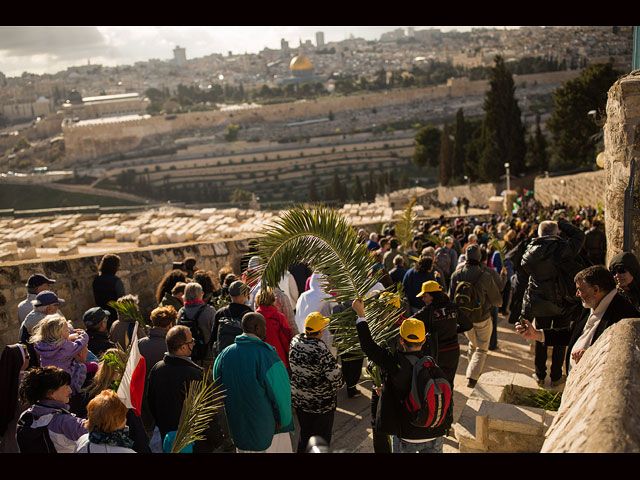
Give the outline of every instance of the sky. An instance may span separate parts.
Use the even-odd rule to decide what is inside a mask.
[[[227,55],[229,51],[236,53],[257,53],[265,48],[279,49],[282,37],[289,42],[290,48],[308,40],[316,44],[315,32],[324,31],[325,42],[340,41],[352,35],[369,40],[378,39],[382,33],[399,28],[408,28],[395,26],[0,26],[0,70],[6,77],[15,77],[27,72],[41,75],[46,73],[53,74],[73,66],[99,64],[106,66],[131,65],[136,62],[152,59],[168,60],[173,58],[173,50],[176,46],[185,47],[187,58],[197,58],[216,53]],[[437,28],[445,31],[454,30],[468,30],[475,27],[454,26],[418,27],[414,29]]]

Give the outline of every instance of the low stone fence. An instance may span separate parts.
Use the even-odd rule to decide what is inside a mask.
[[[640,453],[640,319],[625,319],[606,329],[598,339],[586,352],[567,380],[559,410],[547,433],[540,453]]]
[[[0,349],[17,341],[19,326],[17,316],[17,306],[27,295],[26,282],[32,274],[41,273],[57,281],[53,289],[59,297],[65,299],[66,304],[61,310],[67,319],[71,320],[76,327],[83,328],[82,315],[88,309],[94,306],[92,286],[93,279],[98,274],[97,267],[103,255],[95,256],[76,256],[54,261],[38,261],[7,264],[0,267]],[[152,309],[156,306],[155,291],[164,274],[171,269],[173,262],[180,262],[190,256],[196,257],[198,268],[212,272],[216,280],[219,269],[225,266],[231,266],[236,274],[240,274],[240,259],[248,250],[248,239],[211,243],[196,243],[133,249],[116,253],[122,259],[118,275],[123,281],[126,293],[138,294],[141,312],[147,319]]]
[[[595,171],[554,177],[539,177],[535,179],[534,186],[534,193],[536,200],[540,201],[543,205],[548,205],[552,204],[556,201],[574,207],[586,206],[597,207],[598,202],[605,208],[605,173],[603,169]]]

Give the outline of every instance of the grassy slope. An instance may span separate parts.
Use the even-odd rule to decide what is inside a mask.
[[[111,206],[117,206],[136,205],[137,203],[121,199],[103,196],[82,194],[62,191],[41,186],[31,185],[22,185],[0,184],[0,209],[8,209],[23,210],[65,207],[97,205],[106,207]]]

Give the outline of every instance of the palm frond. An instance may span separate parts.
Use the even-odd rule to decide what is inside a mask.
[[[374,261],[365,245],[359,243],[357,233],[339,212],[327,207],[320,206],[309,208],[294,208],[283,213],[279,219],[265,228],[259,241],[259,256],[264,260],[260,268],[264,285],[275,287],[290,265],[300,262],[306,263],[316,272],[324,274],[330,281],[331,297],[326,297],[334,302],[349,302],[357,299],[364,300],[365,312],[375,341],[382,342],[396,334],[396,324],[403,314],[394,301],[377,294],[367,298],[368,294],[378,281],[378,275],[373,274]],[[364,356],[360,349],[355,326],[356,315],[353,309],[349,308],[342,312],[331,315],[329,327],[333,333],[335,345],[339,354],[348,353]]]
[[[136,303],[130,300],[126,300],[121,302],[113,301],[108,302],[108,305],[113,308],[118,313],[119,317],[127,318],[138,323],[142,327],[146,327],[146,323]]]
[[[499,253],[501,262],[501,266],[503,267],[505,266],[504,262],[504,258],[507,252],[505,247],[504,242],[500,242],[495,236],[491,235],[489,239],[489,244],[495,248]]]
[[[396,236],[402,246],[403,246],[404,250],[408,250],[411,246],[413,238],[413,227],[416,220],[417,216],[413,208],[416,203],[416,199],[412,198],[410,202],[405,209],[401,218],[396,224],[395,227]]]
[[[363,299],[368,291],[378,282],[378,276],[370,275],[373,270],[374,261],[365,245],[359,243],[357,233],[338,211],[327,207],[320,206],[308,209],[294,208],[283,213],[281,217],[263,231],[263,235],[259,240],[259,255],[264,262],[259,268],[262,275],[262,280],[267,286],[276,287],[289,266],[299,262],[307,263],[316,272],[324,273],[331,281],[331,288],[334,301],[339,302]]]
[[[425,242],[431,242],[435,244],[435,248],[438,248],[444,246],[444,238],[441,236],[436,235],[431,233],[432,234],[424,234]]]
[[[174,441],[170,451],[172,453],[178,453],[191,444],[196,441],[205,439],[205,432],[209,427],[210,423],[213,419],[216,412],[222,405],[224,397],[224,391],[218,383],[209,379],[212,377],[209,369],[203,376],[203,380],[191,382],[188,387],[181,413]]]
[[[114,369],[117,373],[117,379],[112,382],[111,386],[115,393],[117,392],[120,382],[125,370],[128,359],[128,352],[125,352],[125,356],[120,356],[114,352],[105,352],[102,357],[102,361],[108,366]],[[118,349],[124,352],[124,351],[119,344],[116,344]]]

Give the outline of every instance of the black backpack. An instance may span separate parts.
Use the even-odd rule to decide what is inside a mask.
[[[242,318],[232,316],[229,307],[223,309],[223,315],[220,319],[217,329],[217,339],[214,346],[214,355],[216,356],[220,354],[225,348],[234,343],[236,336],[243,334],[242,327]]]
[[[47,422],[37,427],[32,426],[35,419],[31,411],[25,411],[20,417],[17,423],[16,435],[16,439],[21,453],[57,453],[54,445],[49,435],[48,426],[54,415],[61,413],[70,413],[63,409],[56,409],[57,411]]]
[[[482,274],[482,270],[476,279],[472,281],[461,281],[457,283],[454,295],[454,301],[460,309],[461,313],[465,315],[474,323],[482,322],[482,317],[483,309],[477,290],[474,285]]]
[[[451,254],[443,247],[441,247],[436,250],[435,255],[435,262],[440,269],[447,278],[451,275]]]
[[[405,358],[412,364],[412,377],[411,388],[403,403],[408,413],[410,423],[415,426],[423,428],[436,428],[442,426],[449,414],[449,410],[452,406],[452,400],[453,392],[450,384],[446,379],[444,373],[431,356],[406,355]]]
[[[207,357],[208,350],[210,349],[210,344],[204,341],[204,336],[198,323],[198,319],[207,306],[206,304],[200,306],[192,319],[188,319],[185,308],[182,310],[182,314],[177,323],[177,324],[186,326],[190,329],[194,343],[194,347],[190,358],[195,362],[201,361]]]

